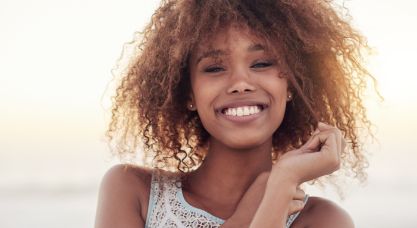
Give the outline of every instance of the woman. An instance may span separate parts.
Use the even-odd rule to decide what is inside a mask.
[[[369,125],[361,99],[361,94],[369,75],[361,63],[360,49],[367,48],[364,38],[336,13],[329,1],[249,1],[217,0],[207,1],[178,0],[164,2],[156,12],[138,44],[139,55],[132,57],[132,61],[117,90],[108,136],[117,144],[116,152],[123,156],[135,156],[137,147],[142,143],[146,162],[145,167],[133,165],[116,166],[106,174],[101,187],[95,227],[313,227],[353,227],[353,222],[347,213],[330,201],[316,197],[307,197],[299,187],[303,183],[329,174],[341,168],[362,178],[365,159],[359,148],[357,127],[361,124]]]

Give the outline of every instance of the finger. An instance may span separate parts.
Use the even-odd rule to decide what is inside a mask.
[[[304,149],[311,152],[316,152],[322,149],[320,148],[325,145],[327,140],[332,133],[331,131],[323,131],[325,132],[321,132],[312,136],[302,147]],[[335,147],[332,149],[337,149],[337,141],[334,145],[332,143],[329,145],[326,146],[330,146]]]
[[[318,134],[320,131],[317,127],[314,132],[311,133],[311,136]]]
[[[329,130],[330,129],[334,128],[334,127],[328,124],[321,122],[319,122],[318,125],[317,129],[319,129],[321,131]]]
[[[333,127],[329,125],[322,122],[319,122],[317,127],[314,132],[311,133],[311,135],[310,139],[314,136],[322,132],[324,132],[333,128]]]
[[[335,127],[328,124],[322,123],[324,122],[319,122],[318,125],[318,129],[322,132],[326,131],[330,131],[337,135],[336,139],[337,137],[338,148],[341,148],[341,140],[338,139],[341,138],[341,134],[342,135],[339,129]]]
[[[329,131],[336,135],[337,148],[339,149],[338,152],[339,155],[343,152],[346,146],[346,143],[343,137],[343,135],[341,131],[337,128],[333,126],[326,124],[322,122],[320,122],[319,121],[317,130],[318,130],[321,132]]]
[[[337,150],[337,154],[340,156],[342,152],[342,134],[340,130],[336,128],[332,128],[334,129],[330,129],[331,134],[334,134],[335,140],[336,138],[337,148],[336,146]]]
[[[290,203],[288,215],[289,215],[299,212],[297,211],[301,211],[304,208],[305,204],[303,200],[292,200]]]
[[[338,148],[337,154],[339,155],[339,159],[344,150],[345,144],[342,132],[337,128],[336,127],[333,131],[335,135]]]
[[[334,134],[329,134],[327,135],[322,135],[322,137],[326,137],[326,140],[322,147],[320,151],[322,156],[322,159],[326,160],[329,165],[329,172],[332,172],[340,168],[340,152],[337,143],[336,135]]]
[[[302,148],[304,152],[321,152],[317,154],[317,161],[323,162],[327,164],[328,169],[324,170],[325,175],[338,169],[340,164],[340,149],[337,144],[336,134],[332,131],[325,131],[313,136]]]

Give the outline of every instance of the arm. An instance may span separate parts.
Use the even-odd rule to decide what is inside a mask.
[[[236,209],[234,214],[228,219],[225,222],[221,227],[224,228],[248,228],[263,198],[265,191],[270,172],[263,172],[256,178],[240,201]],[[304,207],[304,202],[305,194],[303,190],[297,188],[295,195],[293,195],[290,204],[288,215],[301,211]]]
[[[286,222],[289,212],[292,199],[296,192],[297,183],[291,181],[282,175],[275,176],[271,174],[266,187],[264,196],[251,222],[249,227],[285,227]]]
[[[341,133],[337,128],[321,123],[319,123],[317,129],[312,136],[301,148],[285,153],[272,168],[265,193],[264,197],[251,223],[250,227],[275,227],[279,224],[280,227],[285,227],[289,206],[291,201],[291,197],[295,192],[296,186],[308,181],[334,172],[340,168],[340,155],[345,147],[345,143]]]
[[[277,227],[277,224],[281,224],[280,227],[284,227],[288,214],[290,214],[292,205],[296,202],[298,209],[294,211],[300,210],[305,206],[293,199],[297,192],[296,187],[302,183],[331,173],[338,169],[340,164],[339,154],[346,146],[339,130],[333,127],[326,125],[320,123],[317,130],[306,144],[296,150],[285,153],[273,167],[270,174],[267,179],[266,187],[261,190],[257,189],[262,193],[258,201],[252,199],[251,209],[253,213],[247,213],[246,219],[239,222],[244,225],[236,225],[239,220],[239,215],[243,214],[240,204],[245,203],[246,194],[254,194],[249,191],[252,187],[247,192],[239,204],[235,212],[231,217],[224,225],[224,227],[249,227],[267,227]]]
[[[147,176],[145,171],[140,169],[123,165],[117,165],[110,169],[103,178],[100,188],[96,215],[95,228],[108,228],[115,227],[138,228],[144,227],[144,223],[143,215],[144,209],[140,202],[149,202],[145,199],[149,196],[149,190],[147,186]]]

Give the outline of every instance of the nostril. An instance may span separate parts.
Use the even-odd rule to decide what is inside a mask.
[[[227,90],[228,93],[231,94],[244,93],[248,93],[256,91],[256,86],[251,83],[241,80],[237,81],[239,82],[233,82],[229,88]]]
[[[252,92],[252,90],[250,89],[244,89],[243,91],[239,90],[234,90],[230,93],[241,93]]]

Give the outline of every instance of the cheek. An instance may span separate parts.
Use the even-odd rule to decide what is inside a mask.
[[[265,80],[263,83],[265,90],[268,91],[273,100],[273,102],[284,103],[286,102],[288,93],[287,94],[288,86],[287,79],[278,77],[275,76],[273,80]]]
[[[277,113],[280,118],[283,118],[285,112],[287,101],[287,83],[285,78],[275,78],[275,80],[270,80],[269,83],[264,85],[265,90],[268,91],[271,101],[272,105],[273,103],[273,113]]]
[[[207,108],[204,106],[208,106],[206,104],[209,102],[213,93],[210,89],[204,86],[198,84],[197,83],[193,89],[194,99],[196,104],[199,109],[203,108]]]
[[[212,106],[216,98],[217,95],[221,93],[222,89],[223,82],[221,80],[217,79],[210,78],[206,78],[200,77],[202,78],[195,79],[192,83],[192,90],[194,95],[194,99],[197,106],[197,108],[204,109],[206,109]]]

